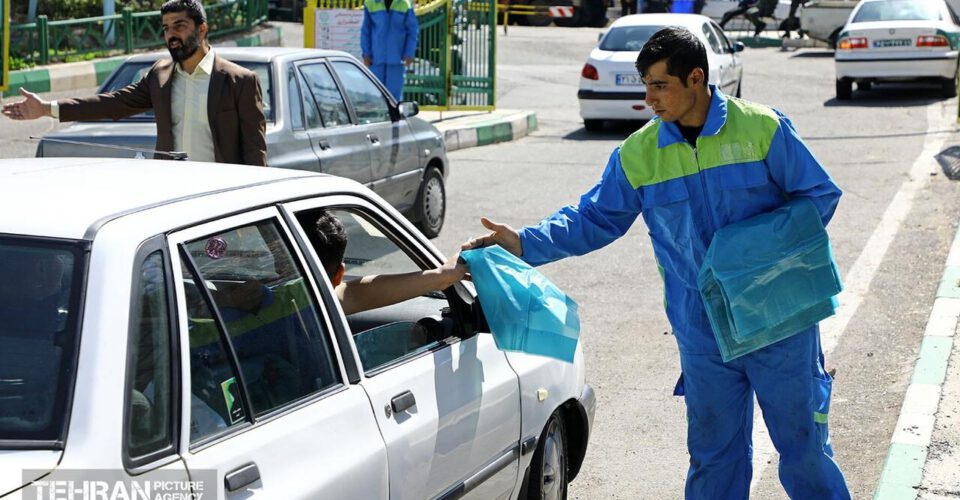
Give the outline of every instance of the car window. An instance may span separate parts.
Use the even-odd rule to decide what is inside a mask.
[[[639,52],[648,39],[655,33],[664,27],[662,26],[624,26],[611,29],[601,41],[599,49],[606,51],[628,51]]]
[[[852,22],[868,22],[910,20],[942,20],[942,8],[937,2],[925,2],[914,0],[889,0],[863,3]]]
[[[440,291],[381,308],[353,314],[347,317],[363,368],[368,374],[383,367],[444,345],[445,339],[449,336],[441,324],[442,311],[449,305],[444,294]],[[347,236],[347,244],[343,259],[345,271],[344,281],[356,280],[366,276],[418,272],[422,269],[393,238],[387,235],[373,217],[362,211],[350,209],[332,209],[328,211],[339,219]],[[298,214],[298,219],[308,233],[315,224],[316,217],[314,210]]]
[[[61,439],[67,419],[69,395],[73,385],[75,356],[78,333],[77,317],[79,312],[84,270],[83,249],[76,243],[57,243],[51,240],[37,241],[16,237],[0,237],[0,440],[51,441]]]
[[[162,253],[158,250],[148,255],[140,266],[131,317],[129,366],[127,373],[129,389],[126,412],[126,441],[130,457],[139,457],[172,446],[172,396],[171,329],[167,290]]]
[[[716,24],[711,22],[710,25],[713,29],[713,30],[717,35],[720,41],[721,45],[726,51],[728,53],[733,53],[733,46],[727,37],[723,29]]]
[[[320,120],[310,123],[311,127],[321,126],[328,127],[336,127],[350,124],[351,122],[344,99],[337,85],[326,64],[317,63],[315,64],[301,65],[300,69],[313,98],[306,100],[308,109],[312,104],[318,112]]]
[[[153,65],[153,62],[128,62],[123,64],[99,91],[101,93],[114,91],[125,87],[142,79]],[[261,94],[264,114],[267,121],[274,121],[274,104],[270,66],[268,63],[259,63],[240,61],[238,64],[257,73],[261,88]],[[143,113],[121,120],[122,121],[155,121],[155,116],[152,109]]]
[[[242,407],[237,415],[228,412],[224,398],[236,398],[227,393],[227,387],[242,383],[255,417],[339,384],[339,370],[334,362],[327,332],[320,320],[321,314],[286,240],[282,238],[275,222],[266,221],[211,235],[188,243],[184,247],[200,276],[192,276],[193,283],[204,284],[191,287],[205,298],[190,326],[191,362],[198,364],[193,384],[194,394],[205,398],[225,424],[233,424],[247,415]],[[243,380],[237,380],[228,363],[220,362],[225,350],[219,344],[221,331],[226,332],[229,342],[225,353],[234,352]],[[212,301],[217,315],[211,315],[208,301]],[[212,344],[213,352],[203,352]]]
[[[717,36],[707,23],[704,23],[701,28],[711,50],[716,54],[721,54],[724,52],[718,37]]]
[[[295,68],[291,64],[289,68],[286,72],[287,76],[287,87],[288,101],[290,109],[290,115],[291,129],[298,130],[305,128],[304,115],[303,98],[301,93]]]
[[[379,87],[355,64],[343,61],[336,61],[333,65],[353,106],[360,124],[377,123],[391,120],[389,104]]]

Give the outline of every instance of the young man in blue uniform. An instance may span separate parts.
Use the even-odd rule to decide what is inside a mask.
[[[665,28],[650,38],[641,51],[636,64],[647,89],[646,102],[658,115],[614,150],[599,182],[574,205],[564,207],[538,224],[519,229],[481,219],[489,233],[464,243],[464,249],[498,244],[534,266],[599,249],[626,233],[639,214],[647,224],[666,293],[666,311],[678,342],[682,372],[675,394],[684,396],[687,407],[689,466],[686,484],[686,499],[748,499],[752,474],[753,397],[755,392],[772,440],[780,454],[779,475],[785,491],[794,499],[850,499],[843,475],[833,458],[827,428],[831,380],[824,370],[818,328],[816,324],[784,340],[726,363],[722,361],[697,285],[697,274],[714,234],[719,228],[777,208],[796,196],[810,198],[826,225],[834,213],[841,191],[810,152],[785,116],[767,107],[728,97],[708,83],[708,64],[705,49],[697,37],[683,28]]]
[[[402,102],[405,66],[411,64],[416,51],[418,39],[418,23],[411,0],[364,0],[364,16],[361,28],[361,50],[364,63],[387,88],[398,102]]]

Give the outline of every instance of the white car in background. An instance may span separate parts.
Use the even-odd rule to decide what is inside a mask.
[[[296,170],[152,160],[85,158],[0,159],[0,498],[133,498],[274,499],[470,499],[566,498],[567,485],[580,471],[596,407],[579,347],[572,363],[497,349],[470,282],[381,308],[345,316],[308,234],[320,208],[338,215],[349,237],[344,263],[350,276],[413,271],[436,267],[446,260],[394,207],[368,189],[348,179]]]
[[[875,82],[900,81],[925,81],[938,83],[945,98],[957,95],[958,75],[958,51],[960,47],[960,20],[945,0],[862,0],[852,12],[838,39],[835,55],[836,79],[836,96],[838,100],[852,99],[853,83],[857,83],[858,90],[868,90]]]
[[[739,42],[731,42],[720,27],[709,17],[691,14],[640,14],[624,16],[613,23],[592,51],[582,69],[578,94],[581,116],[588,131],[600,130],[605,120],[650,120],[655,114],[645,103],[646,89],[635,66],[636,60],[640,50],[649,37],[664,27],[673,26],[685,27],[698,36],[706,47],[709,66],[709,83],[716,84],[725,94],[740,97],[743,69],[739,54],[745,46]]]

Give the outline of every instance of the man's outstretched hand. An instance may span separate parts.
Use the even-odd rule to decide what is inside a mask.
[[[476,237],[464,243],[461,247],[462,250],[466,250],[494,245],[499,245],[506,250],[518,257],[522,256],[522,248],[519,233],[509,225],[496,223],[483,216],[480,223],[487,229],[492,231],[488,234]]]
[[[42,100],[35,94],[20,87],[20,93],[25,99],[21,101],[14,103],[5,104],[2,109],[2,113],[9,118],[16,120],[31,120],[45,116],[49,116],[50,112],[50,103]]]

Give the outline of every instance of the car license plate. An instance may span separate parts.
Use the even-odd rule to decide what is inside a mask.
[[[885,39],[883,40],[874,40],[872,45],[876,48],[903,47],[908,47],[912,45],[912,39]]]
[[[639,74],[616,74],[616,85],[624,85],[637,86],[642,84],[641,78]]]

